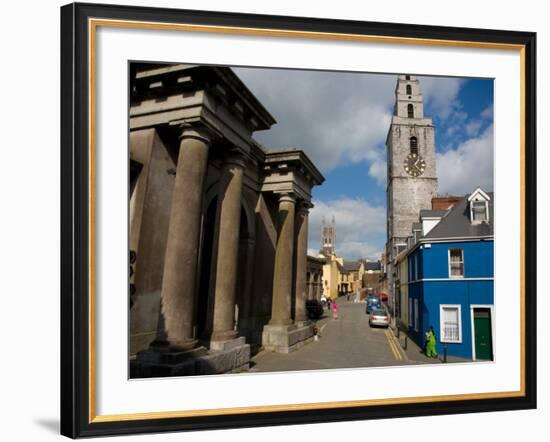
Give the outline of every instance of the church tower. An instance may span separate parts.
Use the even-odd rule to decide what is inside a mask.
[[[320,253],[327,257],[335,255],[335,241],[336,237],[335,228],[335,219],[333,215],[331,223],[327,223],[324,216],[322,222],[322,227],[321,248]]]
[[[396,98],[394,112],[386,141],[387,149],[387,247],[388,263],[391,264],[396,255],[406,246],[407,237],[411,235],[412,224],[418,221],[419,211],[423,209],[431,209],[431,200],[437,193],[438,184],[437,180],[434,129],[431,118],[424,117],[423,99],[419,81],[414,75],[399,75],[395,92]],[[390,284],[394,278],[387,276]],[[394,291],[390,285],[390,292]]]

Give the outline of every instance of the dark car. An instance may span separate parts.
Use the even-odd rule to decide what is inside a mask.
[[[323,306],[322,305],[320,301],[313,299],[315,300],[307,300],[306,303],[306,307],[307,315],[309,319],[317,319],[321,318],[324,312]]]
[[[376,295],[369,295],[366,302],[367,304],[366,309],[366,313],[368,314],[375,308],[379,309],[382,307],[380,299],[380,297]]]

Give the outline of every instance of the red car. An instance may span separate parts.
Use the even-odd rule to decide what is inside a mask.
[[[378,295],[381,301],[383,302],[387,302],[388,300],[388,295],[384,293],[381,293]]]

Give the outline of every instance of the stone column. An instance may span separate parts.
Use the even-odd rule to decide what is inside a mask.
[[[288,193],[284,193],[279,195],[279,206],[278,210],[279,222],[279,226],[275,257],[273,290],[272,311],[271,319],[268,325],[288,325],[292,324],[291,313],[291,298],[293,270],[294,235],[295,201],[294,196]]]
[[[210,341],[227,341],[236,337],[237,333],[234,329],[236,284],[238,267],[239,238],[244,158],[239,155],[233,155],[225,161],[222,168],[217,207],[217,225],[218,239],[217,256],[213,257],[216,261],[215,285],[213,311],[213,332]]]
[[[165,334],[164,338],[169,346],[176,350],[187,350],[195,347],[196,341],[193,336],[193,319],[195,284],[200,241],[201,217],[204,184],[207,167],[210,138],[207,132],[203,128],[184,127],[180,136],[180,146],[173,192],[169,224],[161,293],[162,311],[164,318]]]
[[[307,295],[306,291],[307,285],[306,279],[307,273],[307,252],[308,230],[308,215],[311,205],[306,202],[301,202],[298,206],[296,221],[296,250],[295,287],[295,322],[303,322],[307,321],[307,314],[305,306]]]

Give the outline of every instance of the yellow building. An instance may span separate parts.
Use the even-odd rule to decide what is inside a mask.
[[[335,299],[339,296],[345,295],[349,293],[353,293],[362,288],[363,276],[365,272],[365,264],[363,260],[353,261],[345,261],[343,257],[334,255],[325,256],[326,263],[323,267],[323,295],[327,298]]]

